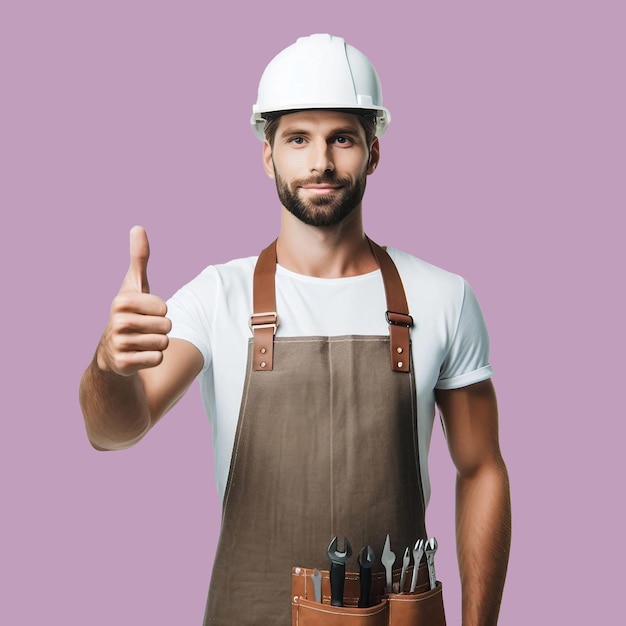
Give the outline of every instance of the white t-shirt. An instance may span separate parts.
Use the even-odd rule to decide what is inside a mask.
[[[217,488],[222,500],[227,481],[244,383],[252,308],[252,281],[256,256],[206,268],[202,273],[172,296],[168,303],[168,316],[172,322],[170,337],[187,340],[197,347],[204,359],[204,366],[199,377],[203,403],[212,428]],[[488,362],[489,339],[481,311],[473,292],[464,279],[400,251],[387,248],[401,276],[414,324],[411,335],[417,394],[419,452],[425,500],[429,500],[428,452],[435,413],[434,390],[460,388],[492,377],[492,369]],[[380,270],[355,277],[328,279],[296,274],[278,265],[276,275],[276,303],[280,324],[276,336],[389,335],[388,325],[385,318],[386,302]]]

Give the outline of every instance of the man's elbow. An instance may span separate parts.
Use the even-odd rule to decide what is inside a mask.
[[[471,463],[457,464],[457,475],[460,480],[480,482],[504,482],[508,485],[508,471],[504,460],[499,451],[494,451],[493,453],[483,456]]]
[[[118,433],[114,436],[97,430],[90,427],[86,420],[86,430],[87,438],[93,449],[103,452],[124,450],[134,446],[145,437],[149,429],[149,425],[138,433],[132,433],[128,432],[122,433]]]

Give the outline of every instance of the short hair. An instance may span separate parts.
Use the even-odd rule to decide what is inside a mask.
[[[375,114],[370,111],[343,109],[339,110],[331,109],[331,110],[354,115],[357,117],[365,132],[366,138],[366,143],[369,149],[376,135],[376,130],[377,122]],[[265,120],[264,131],[265,137],[272,148],[280,117],[285,114],[297,112],[298,111],[289,111],[265,114]]]

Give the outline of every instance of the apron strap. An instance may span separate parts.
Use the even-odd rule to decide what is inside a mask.
[[[271,371],[273,367],[273,339],[279,324],[276,310],[275,275],[277,259],[276,250],[276,239],[260,253],[255,267],[253,285],[253,313],[250,320],[250,325],[253,335],[253,371]],[[381,271],[386,296],[387,310],[385,316],[390,328],[390,343],[391,365],[393,371],[410,372],[410,329],[413,325],[413,318],[409,315],[406,297],[400,276],[396,267],[386,250],[375,243],[368,238],[369,245]]]
[[[276,250],[276,239],[268,247],[263,250],[259,256],[255,267],[253,283],[253,313],[250,320],[250,326],[254,336],[253,365],[253,371],[271,371],[273,367],[273,339],[278,327],[278,318],[276,310],[275,283],[275,275],[277,259]]]
[[[413,325],[413,318],[409,314],[408,304],[402,282],[398,271],[393,261],[386,250],[368,238],[371,248],[381,270],[387,303],[386,319],[389,325],[390,333],[390,346],[391,366],[393,371],[410,372],[410,329]]]

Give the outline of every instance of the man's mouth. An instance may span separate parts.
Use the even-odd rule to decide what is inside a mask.
[[[305,185],[301,186],[301,189],[304,189],[312,193],[317,194],[324,194],[331,193],[335,191],[341,187],[339,185],[319,184],[314,184],[312,185]]]

